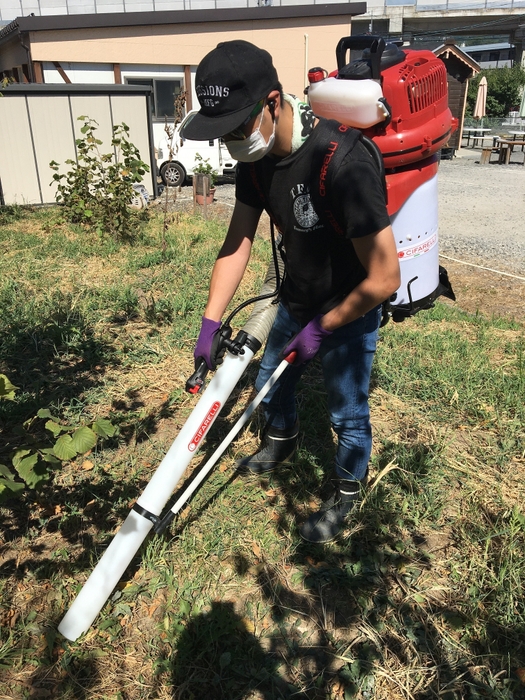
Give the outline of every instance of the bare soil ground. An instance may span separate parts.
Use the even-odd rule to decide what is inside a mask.
[[[485,316],[511,318],[522,321],[525,307],[525,280],[507,277],[497,273],[443,259],[442,264],[447,269],[456,297],[456,303],[463,309],[471,313],[480,313]],[[454,303],[446,300],[445,303]]]

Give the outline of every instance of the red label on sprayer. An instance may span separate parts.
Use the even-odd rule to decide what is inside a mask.
[[[437,233],[435,233],[427,240],[423,242],[403,248],[398,250],[398,259],[406,259],[413,258],[426,253],[431,249],[437,244]]]
[[[196,432],[188,446],[188,450],[192,452],[196,450],[200,442],[213,421],[221,406],[220,402],[216,401],[212,405],[209,411],[198,430]]]

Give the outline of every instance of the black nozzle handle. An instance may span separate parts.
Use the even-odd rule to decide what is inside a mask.
[[[362,50],[370,48],[370,56],[372,79],[379,80],[380,76],[380,64],[382,55],[385,48],[385,42],[383,38],[378,36],[364,35],[356,35],[341,38],[336,48],[336,55],[338,70],[341,70],[347,63],[346,58],[346,54],[349,49]]]
[[[215,352],[219,358],[216,361],[217,365],[221,364],[225,348],[233,355],[244,355],[245,351],[240,341],[236,339],[232,341],[230,338],[232,331],[231,327],[227,325],[223,325],[218,333],[218,343]],[[198,357],[195,362],[195,371],[187,381],[185,387],[186,391],[194,395],[198,393],[204,384],[205,379],[209,370],[206,362],[203,357]],[[223,348],[223,352],[219,354],[220,348]]]
[[[192,394],[197,394],[203,386],[206,376],[208,372],[208,368],[205,360],[200,356],[196,362],[196,370],[187,381],[185,386],[186,391]]]

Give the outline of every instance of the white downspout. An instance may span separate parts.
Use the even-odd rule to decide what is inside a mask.
[[[304,35],[304,89],[309,85],[308,76],[308,72],[309,68],[308,65],[309,57],[308,59],[309,43],[309,36],[306,32]]]

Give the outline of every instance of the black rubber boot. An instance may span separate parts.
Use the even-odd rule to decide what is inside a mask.
[[[278,466],[289,461],[295,451],[298,435],[299,425],[298,422],[290,429],[278,429],[268,425],[263,432],[263,437],[258,452],[253,455],[243,458],[238,464],[238,470],[243,473],[247,474],[260,475],[272,472]]]
[[[359,481],[355,480],[333,479],[334,491],[328,500],[323,503],[319,511],[313,514],[298,528],[302,538],[309,542],[318,543],[324,543],[333,540],[345,526],[345,519],[352,509],[361,502],[367,477]]]

